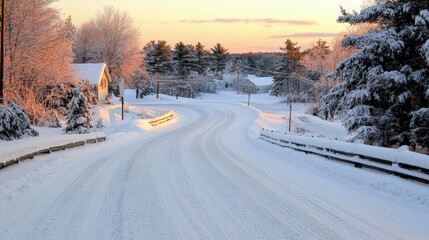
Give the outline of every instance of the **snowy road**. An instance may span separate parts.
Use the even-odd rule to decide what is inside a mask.
[[[31,166],[40,170],[31,177],[23,173],[25,164],[0,171],[0,192],[6,196],[0,196],[0,239],[424,239],[427,230],[421,229],[418,222],[409,222],[410,218],[421,219],[427,212],[415,215],[416,209],[396,209],[400,205],[391,202],[383,203],[385,199],[350,189],[302,170],[297,166],[288,167],[287,159],[306,155],[292,154],[282,157],[278,154],[270,153],[270,147],[259,147],[264,143],[255,137],[255,133],[249,132],[257,115],[250,109],[238,104],[202,103],[168,105],[180,116],[179,122],[166,128],[147,132],[142,135],[132,134],[94,146],[89,146],[36,158]],[[38,161],[46,161],[50,167],[33,165]],[[394,218],[398,214],[402,218]]]

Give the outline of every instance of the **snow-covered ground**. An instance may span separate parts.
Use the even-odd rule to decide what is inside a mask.
[[[133,99],[133,91],[127,91],[125,121],[120,121],[120,105],[104,106],[97,109],[97,114],[105,127],[97,130],[107,133],[108,141],[46,155],[0,170],[0,239],[257,239],[427,239],[429,232],[427,225],[429,213],[429,186],[391,176],[354,168],[314,156],[275,146],[259,139],[259,129],[264,128],[287,132],[289,108],[282,100],[265,94],[251,96],[251,106],[247,107],[247,95],[238,95],[232,92],[220,92],[216,94],[205,94],[195,100],[162,96],[157,100],[153,95],[141,100]],[[326,122],[304,113],[305,104],[295,104],[293,108],[292,132],[312,136],[344,140],[349,137],[339,123]],[[139,124],[142,116],[149,118],[162,115],[172,110],[177,117],[171,122],[155,128]],[[43,129],[42,135],[56,136],[51,130]]]
[[[268,94],[252,94],[250,100],[250,108],[254,109],[258,114],[259,116],[256,122],[258,126],[256,128],[259,135],[259,129],[262,127],[268,129],[272,129],[281,132],[289,132],[289,104],[285,102],[283,98],[274,97]],[[306,110],[309,104],[299,103],[294,103],[292,107],[292,117],[291,132],[301,135],[322,137],[331,139],[346,140],[349,138],[346,131],[339,122],[332,122],[324,121],[312,115],[306,114]],[[248,96],[245,94],[236,94],[230,91],[224,91],[217,94],[204,94],[198,98],[205,101],[224,102],[237,102],[247,106],[248,100]]]

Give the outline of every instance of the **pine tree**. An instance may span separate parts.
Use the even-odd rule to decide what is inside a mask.
[[[174,63],[174,71],[175,75],[179,77],[176,88],[176,97],[182,96],[186,97],[190,97],[189,91],[193,92],[193,88],[188,78],[190,76],[191,72],[195,65],[196,61],[194,51],[195,53],[194,45],[185,45],[182,41],[176,44],[174,49],[172,53],[172,59]]]
[[[209,53],[206,49],[205,51],[205,46],[199,42],[195,45],[194,58],[194,65],[192,69],[194,71],[201,75],[207,71],[209,64]]]
[[[397,1],[379,1],[373,6],[366,8],[359,13],[348,13],[343,9],[338,21],[354,25],[365,23],[378,24],[378,28],[369,31],[365,34],[348,36],[343,41],[343,46],[356,48],[360,50],[339,64],[331,77],[339,77],[343,82],[323,98],[325,115],[327,108],[341,115],[343,123],[349,131],[356,133],[356,139],[360,139],[369,144],[385,146],[419,144],[429,148],[427,137],[428,121],[423,119],[429,115],[427,106],[429,106],[429,27],[429,1],[399,0]]]
[[[147,43],[144,47],[146,68],[148,72],[156,75],[156,94],[158,99],[159,91],[159,87],[158,74],[165,74],[171,71],[172,67],[170,59],[171,55],[171,47],[164,41],[159,40],[158,42],[152,41]]]
[[[30,121],[29,117],[24,113],[20,107],[13,103],[9,102],[8,106],[0,105],[0,139],[3,140],[9,141],[22,138],[26,136],[37,136],[39,135],[37,131],[31,128]]]
[[[285,42],[285,47],[279,47],[283,51],[282,58],[279,64],[277,65],[276,70],[279,74],[274,76],[274,84],[272,93],[276,96],[284,96],[292,92],[293,88],[293,82],[300,81],[295,78],[291,74],[298,71],[302,67],[298,64],[303,54],[300,51],[300,47],[296,47],[297,43],[293,42],[289,38]]]
[[[224,69],[225,69],[229,54],[228,51],[229,50],[225,48],[219,43],[217,43],[211,50],[212,59],[211,68],[215,73],[217,75],[222,77]]]
[[[176,44],[174,49],[172,53],[172,59],[174,63],[174,71],[176,75],[180,76],[181,79],[185,79],[190,73],[190,72],[195,64],[195,60],[194,55],[195,50],[193,45],[186,45],[182,42],[180,42]]]
[[[79,134],[88,133],[91,126],[92,115],[90,109],[89,105],[86,98],[83,94],[77,87],[72,90],[72,98],[68,106],[67,125],[65,131],[67,133],[77,133]]]
[[[151,73],[159,73],[164,74],[170,72],[172,67],[170,59],[172,53],[171,48],[166,41],[159,40],[158,42],[153,41],[149,42],[144,46],[144,50],[146,55],[145,58],[147,71]]]

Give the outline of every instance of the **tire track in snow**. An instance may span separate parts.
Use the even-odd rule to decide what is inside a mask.
[[[250,143],[247,134],[251,119],[246,116],[252,112],[241,105],[212,103],[170,106],[182,117],[174,130],[154,132],[132,139],[109,150],[103,149],[85,152],[88,148],[82,148],[81,160],[65,165],[27,193],[28,199],[21,198],[7,211],[1,211],[17,218],[2,221],[0,235],[6,239],[289,239],[401,239],[401,237],[365,219],[354,210],[347,210],[318,198],[283,178],[276,175],[267,167],[256,163],[255,159],[269,157]]]

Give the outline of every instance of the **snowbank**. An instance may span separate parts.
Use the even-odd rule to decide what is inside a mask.
[[[160,108],[154,108],[138,106],[127,106],[126,118],[125,122],[120,120],[120,113],[121,109],[116,105],[110,106],[93,106],[95,119],[92,125],[96,125],[96,121],[101,121],[104,127],[103,132],[94,132],[87,134],[65,134],[49,132],[43,129],[45,135],[33,138],[27,138],[15,141],[7,142],[0,142],[0,168],[17,162],[23,159],[32,158],[34,155],[47,153],[58,150],[83,145],[86,143],[92,143],[106,138],[106,133],[110,135],[116,132],[137,132],[152,129],[157,126],[169,124],[173,123],[178,118],[174,112]]]
[[[173,111],[168,111],[168,112],[155,118],[149,119],[143,119],[137,120],[137,125],[142,128],[147,130],[159,125],[166,123],[166,122],[173,123],[173,119],[175,118],[175,115]]]
[[[76,144],[81,145],[88,143],[97,141],[97,139],[102,140],[106,138],[105,134],[101,132],[95,132],[87,134],[64,134],[52,136],[44,136],[40,137],[28,138],[23,139],[9,142],[2,142],[0,145],[0,168],[27,156],[33,155],[39,153],[49,153],[50,151],[54,151],[61,148],[66,145]]]

